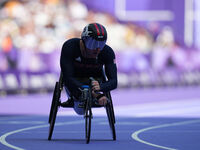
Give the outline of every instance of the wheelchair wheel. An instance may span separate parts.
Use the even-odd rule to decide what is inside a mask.
[[[49,119],[48,123],[52,122],[51,121],[54,108],[56,99],[56,94],[57,90],[56,90],[58,86],[58,85],[57,81],[54,89],[53,97],[52,100],[51,107],[49,115]]]
[[[91,128],[91,123],[92,115],[91,104],[91,100],[92,102],[90,91],[89,93],[89,97],[86,102],[85,115],[85,133],[86,143],[88,144],[90,142]]]
[[[107,95],[108,99],[112,100],[110,102],[110,108],[111,114],[115,125],[116,120],[115,122],[115,119],[114,108],[113,107],[112,98],[110,92],[108,92],[107,94],[106,92],[106,97]]]
[[[56,82],[56,83],[53,96],[51,108],[49,118],[49,122],[50,126],[49,127],[49,131],[48,140],[51,140],[53,131],[56,118],[59,105],[60,97],[61,92],[59,86],[59,82]]]
[[[109,124],[112,134],[113,140],[116,140],[116,136],[115,123],[115,118],[112,116],[114,116],[112,108],[112,106],[109,102],[106,107],[107,116],[108,118]]]

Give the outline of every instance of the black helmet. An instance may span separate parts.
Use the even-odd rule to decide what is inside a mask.
[[[87,48],[92,50],[93,49],[100,48],[101,51],[105,45],[105,44],[107,40],[107,32],[104,26],[100,24],[96,23],[92,23],[88,25],[84,28],[84,29],[81,35],[81,39],[82,39],[86,47]]]

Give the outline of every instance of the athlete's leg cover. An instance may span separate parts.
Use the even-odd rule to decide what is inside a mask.
[[[82,115],[85,113],[85,109],[80,107],[79,108],[79,104],[84,103],[79,101],[75,100],[74,101],[74,110],[77,114]]]
[[[83,115],[85,113],[85,109],[80,107],[79,108],[79,104],[84,103],[82,102],[81,102],[73,97],[74,104],[74,108],[73,106],[75,112],[79,115]],[[68,98],[72,96],[71,95],[69,91],[65,85],[65,87],[66,93]]]

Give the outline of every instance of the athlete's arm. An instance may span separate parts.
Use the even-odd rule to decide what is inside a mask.
[[[110,50],[105,54],[107,55],[103,57],[105,57],[105,73],[108,79],[109,80],[105,82],[100,84],[100,91],[107,92],[112,90],[116,88],[117,88],[117,67],[115,61],[115,56],[114,52],[110,47]]]
[[[80,91],[79,88],[83,85],[80,82],[75,79],[73,75],[74,75],[74,69],[73,64],[74,54],[73,49],[74,51],[73,43],[70,41],[68,41],[64,43],[62,49],[60,61],[60,64],[64,79],[63,80],[65,85],[73,96],[78,97],[80,95]]]

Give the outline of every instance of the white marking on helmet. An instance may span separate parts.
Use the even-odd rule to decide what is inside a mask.
[[[103,36],[98,36],[98,38],[103,38]]]
[[[82,34],[82,36],[89,36],[89,33],[92,33],[92,31],[88,31],[88,26],[90,25],[87,25],[84,30]]]

